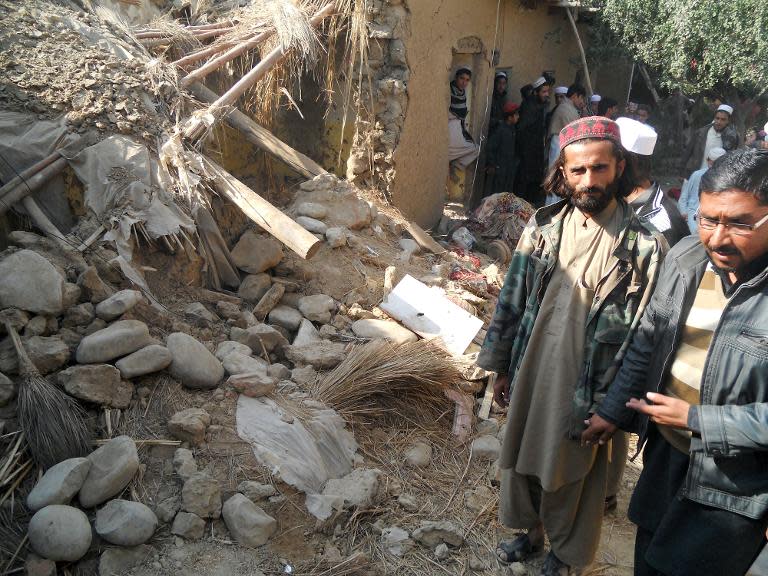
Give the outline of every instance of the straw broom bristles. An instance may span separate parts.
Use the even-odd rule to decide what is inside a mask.
[[[22,381],[18,391],[18,413],[20,426],[26,438],[30,453],[35,462],[45,469],[65,459],[87,455],[90,450],[90,434],[85,421],[85,413],[76,401],[42,376],[29,358],[15,329],[10,323],[5,323],[6,330],[11,337],[18,356],[19,372]]]
[[[453,387],[461,378],[460,372],[451,358],[433,343],[423,340],[398,346],[382,340],[375,340],[369,343],[355,347],[342,363],[313,386],[312,395],[348,418],[364,417],[377,418],[390,414],[394,416],[413,417],[435,416],[451,410],[452,404],[444,395],[445,390]]]

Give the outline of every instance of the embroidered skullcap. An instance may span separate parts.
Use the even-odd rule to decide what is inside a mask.
[[[713,162],[727,153],[727,152],[724,148],[720,147],[713,147],[709,152],[706,159],[713,161]]]
[[[559,86],[555,88],[555,94],[557,94],[566,95],[568,91],[568,88],[565,86]]]
[[[626,117],[618,117],[615,122],[619,125],[622,146],[628,151],[637,154],[647,156],[652,155],[654,150],[657,139],[657,132],[650,126]]]
[[[502,78],[507,79],[508,77],[507,73],[503,71],[499,71],[495,73],[495,75],[494,79]]]
[[[505,103],[502,110],[503,114],[507,115],[515,113],[520,107],[520,105],[513,102],[508,102],[506,103]]]
[[[594,103],[600,102],[602,99],[601,95],[599,94],[594,94],[590,97],[590,101]]]
[[[603,139],[612,141],[617,144],[621,145],[621,141],[620,130],[618,124],[612,120],[601,116],[592,116],[579,119],[572,122],[565,126],[559,133],[559,142],[561,150],[570,144],[574,142],[586,139]]]
[[[539,88],[545,84],[546,84],[546,79],[542,76],[541,76],[532,83],[532,87],[534,90]]]
[[[717,109],[717,111],[722,111],[727,113],[728,115],[732,115],[734,110],[733,107],[730,106],[726,104],[721,104]]]

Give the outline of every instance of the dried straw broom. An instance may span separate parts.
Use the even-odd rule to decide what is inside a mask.
[[[375,340],[366,344],[355,347],[342,363],[312,387],[313,396],[335,409],[345,417],[375,419],[389,415],[421,420],[452,411],[453,404],[443,392],[454,387],[462,377],[453,360],[446,356],[445,352],[431,342],[423,340],[398,346],[382,340]]]
[[[10,323],[5,323],[6,330],[11,338],[18,356],[19,372],[22,381],[18,393],[18,412],[20,426],[27,441],[30,453],[35,462],[45,469],[65,459],[87,455],[90,450],[91,438],[85,419],[85,413],[76,401],[42,376],[29,358],[15,329]]]

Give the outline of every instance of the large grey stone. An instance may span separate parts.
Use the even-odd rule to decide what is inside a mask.
[[[405,463],[411,467],[422,468],[426,467],[430,464],[432,457],[432,446],[423,441],[416,441],[410,446],[408,448],[405,453]]]
[[[217,347],[215,355],[221,362],[230,354],[234,351],[246,356],[250,356],[253,352],[251,348],[244,344],[230,340],[228,340],[220,343]]]
[[[212,323],[220,321],[219,317],[209,311],[201,302],[193,302],[184,309],[184,315],[195,324],[199,326],[205,326],[209,323]]]
[[[93,303],[97,304],[105,300],[115,293],[114,289],[103,281],[99,275],[97,270],[94,266],[90,266],[80,274],[77,280],[77,284],[82,290],[85,297]]]
[[[62,326],[68,328],[79,326],[86,326],[94,320],[95,316],[95,310],[93,304],[88,302],[69,307],[62,321]]]
[[[242,494],[236,493],[225,502],[222,511],[222,516],[231,535],[243,546],[256,547],[264,545],[275,532],[277,528],[277,521],[267,514],[258,506]]]
[[[164,523],[172,522],[177,513],[179,512],[181,504],[180,497],[177,495],[172,495],[160,501],[156,506],[154,511],[159,520]]]
[[[155,551],[153,547],[149,545],[143,544],[138,546],[125,548],[107,548],[102,554],[99,560],[99,576],[122,576],[129,573],[132,569],[144,563],[153,558]]]
[[[310,365],[319,370],[328,370],[334,368],[344,360],[345,356],[345,345],[343,344],[321,340],[319,342],[306,346],[291,346],[286,349],[285,353],[288,359],[297,365],[303,366]]]
[[[345,228],[339,227],[331,227],[326,230],[325,235],[327,243],[333,248],[339,248],[345,246],[347,243],[348,232]]]
[[[187,512],[180,512],[175,516],[170,533],[191,540],[198,540],[203,537],[205,528],[205,520],[193,513]]]
[[[65,279],[49,261],[35,252],[28,250],[20,250],[4,257],[0,262],[0,308],[13,307],[39,314],[54,315],[60,315],[64,308],[63,299]]]
[[[306,319],[303,319],[298,331],[291,345],[299,347],[312,345],[322,340],[318,331],[310,321]]]
[[[383,529],[381,535],[381,542],[384,549],[396,556],[401,556],[408,552],[413,548],[414,544],[407,531],[397,526],[392,526]]]
[[[0,407],[7,405],[14,397],[16,392],[14,383],[8,377],[1,373],[0,374]]]
[[[237,392],[249,397],[261,397],[274,391],[277,384],[277,379],[264,373],[254,372],[256,373],[245,373],[231,376],[226,382]]]
[[[211,422],[211,417],[206,411],[200,408],[189,408],[175,413],[168,422],[168,430],[171,435],[184,442],[188,442],[193,445],[198,445],[204,441],[206,429]]]
[[[418,337],[415,333],[396,322],[388,320],[376,319],[361,319],[354,322],[351,327],[353,332],[359,337],[363,338],[378,339],[385,339],[397,344],[401,344],[418,341]]]
[[[219,317],[223,318],[223,319],[235,321],[240,317],[242,311],[239,305],[229,301],[221,300],[216,303],[216,311]]]
[[[322,492],[323,496],[337,496],[343,499],[344,508],[358,507],[365,508],[373,504],[379,489],[381,475],[381,471],[377,469],[370,469],[358,468],[341,478],[327,480]]]
[[[26,501],[28,509],[35,511],[52,504],[67,504],[81,488],[91,466],[91,461],[86,458],[72,458],[60,462],[48,469],[29,494]]]
[[[26,576],[57,576],[56,562],[39,556],[31,552],[30,551],[25,560],[25,572]]]
[[[268,353],[287,346],[288,342],[282,334],[273,327],[265,324],[260,324],[244,329],[233,327],[230,332],[230,338],[235,341],[245,344],[254,351],[259,352],[264,348]]]
[[[95,310],[96,316],[106,321],[111,321],[117,318],[132,308],[144,299],[140,291],[127,289],[119,291],[96,305]]]
[[[217,481],[204,473],[198,473],[191,476],[184,484],[182,491],[182,510],[193,513],[203,518],[219,518],[221,514],[221,492]]]
[[[227,374],[231,375],[235,375],[255,373],[262,373],[266,375],[268,364],[262,359],[248,355],[241,354],[240,352],[232,352],[224,358],[222,363]]]
[[[246,231],[241,237],[231,253],[234,262],[240,269],[250,274],[259,274],[277,265],[283,259],[282,245],[277,241],[271,238],[258,235],[252,231]]]
[[[331,323],[331,312],[335,307],[335,302],[331,297],[323,294],[317,294],[300,298],[298,303],[299,309],[303,316],[309,320],[325,324]]]
[[[413,539],[422,544],[433,549],[442,543],[457,547],[461,546],[464,541],[461,528],[451,521],[422,521],[421,525],[413,533]]]
[[[17,308],[6,308],[1,310],[0,311],[0,335],[6,333],[6,329],[5,326],[7,322],[9,324],[20,334],[30,319],[30,315],[26,312]]]
[[[304,216],[321,220],[327,216],[328,211],[327,207],[322,204],[309,202],[304,202],[297,205],[296,212],[298,216]]]
[[[300,216],[296,218],[296,223],[298,224],[310,232],[322,235],[324,235],[328,227],[325,223],[319,220],[310,217],[304,216]]]
[[[127,436],[120,436],[111,440],[90,454],[88,458],[91,462],[91,466],[79,494],[80,504],[85,508],[91,508],[106,501],[119,493],[130,483],[139,467],[139,461],[136,446],[133,440]]]
[[[88,402],[124,409],[128,407],[133,393],[133,385],[129,382],[121,380],[120,371],[113,366],[106,364],[89,364],[72,366],[58,373],[57,378],[58,383],[71,395]]]
[[[165,346],[154,344],[137,351],[117,361],[115,365],[123,378],[128,379],[160,371],[168,367],[172,361],[172,357],[169,351]]]
[[[253,481],[243,481],[237,486],[237,490],[249,499],[254,502],[266,499],[277,494],[277,491],[273,485],[269,484],[263,484]]]
[[[50,560],[73,562],[78,560],[84,556],[90,547],[92,536],[91,528],[87,516],[79,509],[69,506],[55,504],[47,506],[36,512],[30,521],[28,529],[29,542],[33,550],[41,556]]]
[[[220,383],[224,376],[224,369],[221,363],[204,345],[188,334],[179,332],[168,335],[167,340],[167,346],[173,358],[170,368],[170,374],[188,388],[201,389],[207,389],[214,388]]]
[[[139,320],[120,320],[83,338],[78,347],[76,354],[77,361],[84,364],[93,363],[103,363],[132,353],[151,344],[152,342],[147,325]]]
[[[501,448],[501,443],[495,436],[487,435],[477,437],[472,443],[471,448],[471,458],[482,461],[495,461],[499,456]]]
[[[295,308],[280,304],[271,310],[268,316],[269,323],[281,326],[291,331],[297,331],[304,318],[300,311]]]
[[[179,448],[174,452],[173,463],[173,467],[178,476],[184,481],[186,481],[199,471],[191,450],[184,448]]]
[[[271,278],[269,274],[265,273],[260,273],[246,276],[239,286],[238,294],[242,299],[255,304],[263,297],[270,288],[271,284]]]
[[[110,543],[123,546],[136,546],[144,543],[151,538],[158,524],[158,519],[150,508],[140,502],[116,499],[110,501],[97,512],[94,527],[99,536]]]
[[[54,336],[34,336],[24,341],[24,347],[29,357],[32,362],[42,374],[48,374],[64,366],[70,360],[70,351],[68,346],[61,338]]]

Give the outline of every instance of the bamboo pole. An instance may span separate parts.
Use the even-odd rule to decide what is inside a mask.
[[[593,90],[585,53],[583,45],[577,28],[576,23],[570,8],[566,6],[565,10],[567,15],[577,42],[577,45],[579,49],[582,65],[584,70],[585,78],[589,95],[593,94]]]
[[[213,55],[224,51],[239,44],[238,42],[224,42],[220,44],[214,44],[206,48],[189,54],[178,60],[172,62],[172,64],[178,67],[183,67]]]
[[[24,181],[29,179],[35,174],[61,157],[61,153],[57,150],[51,154],[23,171],[0,188],[0,199],[7,193]]]
[[[213,178],[212,182],[217,191],[236,205],[254,222],[304,259],[311,259],[322,245],[322,241],[302,227],[280,210],[264,199],[217,164],[209,159],[203,156],[204,165]]]
[[[228,107],[234,104],[248,89],[265,75],[286,56],[287,52],[282,46],[278,46],[261,60],[255,67],[237,82],[224,94],[208,108],[207,113],[216,119]],[[207,126],[199,116],[193,116],[188,122],[183,131],[184,137],[193,141],[199,139],[206,130]],[[335,2],[330,2],[310,19],[311,26],[317,26],[327,17],[335,13]]]
[[[245,52],[257,46],[271,36],[275,32],[272,30],[268,30],[257,35],[248,40],[237,45],[226,52],[207,62],[202,66],[191,72],[180,80],[180,86],[186,87],[198,80],[200,80],[204,77]]]
[[[66,158],[61,157],[52,163],[30,177],[25,179],[12,189],[0,198],[0,215],[4,214],[13,204],[21,200],[26,196],[38,190],[49,180],[63,171],[67,164]]]
[[[295,171],[310,179],[327,171],[309,157],[296,150],[276,137],[269,131],[256,123],[248,116],[239,110],[235,109],[225,117],[225,121],[233,127],[243,133],[247,140],[262,150],[271,154],[288,164]],[[188,90],[201,101],[212,103],[219,99],[218,95],[200,83],[195,83]]]

